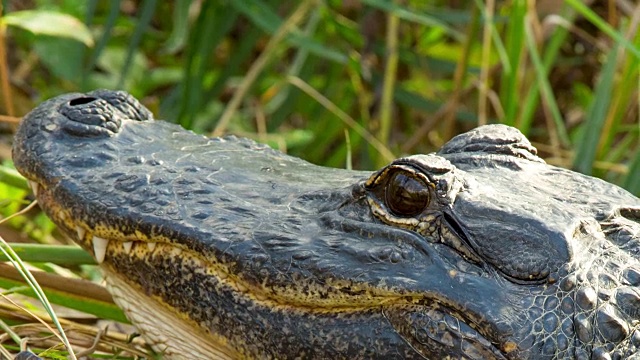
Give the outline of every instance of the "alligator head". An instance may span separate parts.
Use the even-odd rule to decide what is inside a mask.
[[[42,208],[68,237],[95,255],[115,300],[154,347],[170,358],[457,358],[484,359],[631,358],[640,346],[640,224],[640,200],[608,182],[545,164],[524,136],[515,129],[499,125],[484,126],[450,140],[438,153],[400,158],[375,173],[319,167],[245,139],[203,137],[166,122],[153,120],[151,113],[126,93],[100,90],[86,94],[69,94],[47,101],[27,115],[17,131],[13,152],[16,167],[30,182]]]

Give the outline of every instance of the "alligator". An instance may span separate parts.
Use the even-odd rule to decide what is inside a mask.
[[[374,173],[317,166],[249,140],[235,137],[207,138],[170,123],[153,119],[152,113],[126,92],[100,90],[58,96],[39,105],[22,120],[15,137],[13,156],[16,168],[28,179],[41,207],[65,235],[95,256],[114,299],[155,350],[170,359],[225,359],[248,358],[281,359],[611,359],[640,358],[640,200],[621,188],[604,181],[544,163],[531,143],[516,129],[502,125],[485,125],[453,138],[435,153],[401,157]]]

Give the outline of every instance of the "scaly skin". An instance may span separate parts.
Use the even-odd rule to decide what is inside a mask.
[[[438,153],[401,158],[376,173],[341,170],[316,166],[245,139],[209,139],[162,121],[153,121],[151,113],[126,93],[101,90],[86,94],[69,94],[47,101],[26,116],[17,132],[13,151],[16,168],[32,182],[41,206],[66,235],[96,256],[115,299],[148,340],[169,358],[210,358],[401,359],[444,358],[495,359],[636,358],[640,340],[640,246],[640,200],[611,183],[545,164],[524,136],[515,129],[499,125],[484,126],[450,140]]]

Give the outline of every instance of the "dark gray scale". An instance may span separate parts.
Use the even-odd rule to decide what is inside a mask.
[[[615,299],[619,309],[625,313],[628,316],[635,319],[640,319],[640,290],[636,287],[624,286],[626,287],[619,287],[616,291]]]

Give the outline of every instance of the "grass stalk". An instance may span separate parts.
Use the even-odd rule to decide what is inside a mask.
[[[388,144],[390,136],[394,105],[393,100],[398,64],[398,49],[399,23],[399,18],[391,12],[387,15],[386,57],[387,56],[384,74],[384,80],[380,113],[380,127],[378,135],[379,140],[384,144]],[[382,166],[385,164],[377,164]]]
[[[0,250],[10,262],[20,273],[27,283],[33,290],[55,325],[59,333],[55,336],[58,336],[69,352],[69,357],[73,360],[77,360],[70,343],[46,295],[24,263],[11,247],[5,241],[1,236],[0,238]],[[25,213],[37,205],[36,200],[19,212],[1,220],[0,223],[5,222],[14,217]],[[13,301],[5,297],[8,300],[13,303]],[[34,317],[40,321],[40,319],[34,316]]]
[[[494,0],[487,0],[485,6],[483,26],[482,45],[482,54],[479,90],[478,113],[478,125],[484,125],[488,123],[487,104],[488,100],[489,80],[490,59],[492,27],[495,3]]]
[[[253,63],[243,79],[241,83],[226,107],[212,133],[212,136],[220,136],[225,132],[228,125],[234,115],[251,87],[259,76],[275,55],[277,46],[282,43],[286,37],[306,16],[316,3],[316,0],[305,0],[298,7],[281,26],[275,34],[271,37],[264,50]]]
[[[335,115],[349,127],[357,133],[376,149],[380,155],[384,157],[387,162],[391,162],[395,159],[395,155],[381,142],[345,112],[315,89],[301,79],[293,76],[287,77],[288,82],[297,87],[320,104],[326,109]]]
[[[556,101],[550,84],[546,74],[545,68],[538,52],[535,41],[531,24],[532,19],[529,13],[525,18],[525,37],[527,49],[535,71],[538,88],[546,106],[549,111],[555,126],[548,129],[556,134],[558,143],[569,148],[570,142],[564,123],[564,122]],[[549,137],[553,140],[553,136]]]
[[[609,25],[605,20],[600,17],[580,0],[564,0],[568,4],[574,9],[583,16],[604,33],[608,35],[632,54],[640,60],[640,49],[627,39],[619,32]]]
[[[9,73],[7,64],[6,41],[5,43],[6,26],[0,16],[0,85],[2,89],[2,93],[4,100],[7,113],[10,117],[15,117],[15,111],[12,99],[13,99],[11,92],[11,86],[9,82]]]

